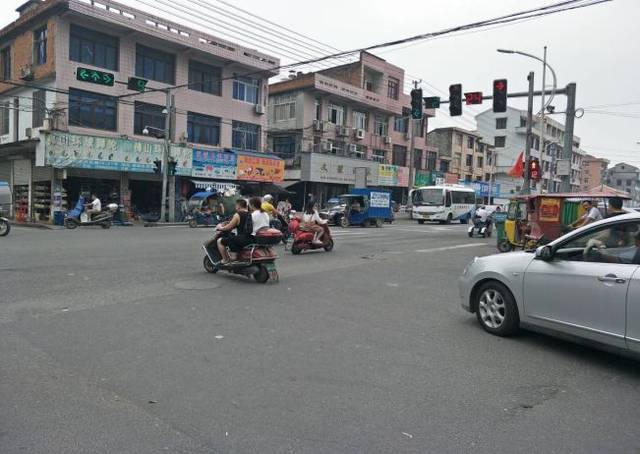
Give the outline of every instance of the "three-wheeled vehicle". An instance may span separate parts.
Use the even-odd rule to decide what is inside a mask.
[[[2,216],[9,209],[11,202],[11,193],[9,183],[4,181],[0,181],[0,237],[8,235],[10,231],[11,225],[9,219]]]
[[[628,199],[629,197],[611,194],[607,192],[599,193],[587,193],[562,193],[518,196],[510,201],[504,226],[504,232],[498,235],[497,247],[499,251],[506,252],[516,249],[532,250],[539,246],[554,240],[571,230],[571,226],[584,212],[580,202],[590,199],[596,206],[600,200],[599,207],[604,217],[606,214],[606,200],[613,197]]]
[[[191,228],[202,226],[215,226],[225,214],[223,208],[221,208],[223,194],[216,191],[203,191],[192,194],[187,203],[187,213],[185,220]]]
[[[365,188],[360,189],[353,189],[352,193],[339,196],[340,200],[345,204],[345,214],[341,219],[341,226],[345,227],[350,225],[371,226],[382,227],[383,223],[393,221],[391,194],[389,191]]]

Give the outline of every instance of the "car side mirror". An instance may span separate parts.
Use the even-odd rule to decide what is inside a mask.
[[[550,261],[553,257],[553,251],[552,247],[548,245],[544,245],[537,248],[535,253],[535,257],[538,259],[546,261]]]

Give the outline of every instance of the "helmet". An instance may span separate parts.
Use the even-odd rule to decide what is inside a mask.
[[[263,200],[268,202],[274,199],[273,198],[270,194],[269,194],[267,194],[263,196]]]

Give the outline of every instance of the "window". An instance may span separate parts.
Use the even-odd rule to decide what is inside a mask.
[[[363,145],[359,144],[354,144],[355,149],[351,154],[350,152],[350,156],[357,159],[365,159],[366,157],[367,148]]]
[[[632,180],[628,179],[626,181],[626,186],[631,186],[632,184]]]
[[[462,134],[457,133],[456,136],[456,144],[460,146],[462,146],[463,140]]]
[[[481,169],[482,168],[484,163],[483,162],[483,157],[479,156],[477,158],[477,167]]]
[[[219,145],[220,141],[220,119],[216,117],[189,112],[188,111],[187,120],[187,133],[189,142],[213,145]]]
[[[110,96],[70,88],[69,95],[68,119],[69,125],[82,127],[115,131],[117,128],[117,98]]]
[[[471,167],[473,164],[473,155],[466,155],[466,164],[464,164],[468,167]]]
[[[506,141],[506,137],[504,136],[496,136],[494,140],[494,146],[497,148],[501,147],[505,147]]]
[[[259,125],[237,121],[233,121],[232,126],[232,147],[240,149],[257,151],[258,149]]]
[[[452,204],[475,204],[475,193],[473,192],[451,191],[452,199]],[[471,181],[471,175],[467,175],[467,181]]]
[[[2,80],[11,80],[11,47],[4,47],[0,52],[0,57],[1,71],[0,75],[2,76]]]
[[[10,124],[9,125],[10,117],[10,105],[9,101],[0,103],[0,135],[5,135],[9,134]]]
[[[418,149],[414,149],[413,158],[413,167],[417,169],[422,169],[422,150]]]
[[[295,118],[296,114],[296,99],[295,95],[289,94],[283,95],[277,95],[273,97],[274,111],[274,117],[275,121],[286,121]]]
[[[164,131],[165,127],[165,114],[163,114],[164,106],[144,103],[136,101],[134,105],[134,134],[142,135],[144,128],[148,126],[157,129]]]
[[[393,145],[392,156],[392,164],[399,166],[406,166],[407,162],[407,148],[403,146],[397,145]]]
[[[39,65],[46,63],[47,59],[47,42],[48,34],[47,27],[45,26],[34,31],[33,54],[34,56],[33,60],[34,64]]]
[[[507,127],[507,118],[505,117],[501,118],[496,118],[496,129],[506,129]]]
[[[450,172],[449,171],[449,161],[441,160],[440,163],[440,168],[439,170],[444,173]]]
[[[394,122],[394,131],[407,133],[408,131],[409,120],[405,117],[395,117]]]
[[[189,60],[189,73],[188,80],[190,89],[194,90],[219,96],[221,96],[222,79],[222,70],[221,68],[191,60]]]
[[[252,104],[258,104],[259,98],[259,82],[257,79],[237,77],[233,81],[233,99],[234,99]]]
[[[399,97],[399,80],[395,78],[389,77],[388,82],[388,98],[389,98],[397,100]]]
[[[296,149],[296,136],[277,136],[273,138],[273,152],[278,156],[285,159],[294,157]]]
[[[329,108],[329,112],[328,121],[336,125],[340,125],[340,126],[344,125],[344,107],[334,104],[330,104]]]
[[[32,127],[39,127],[43,126],[44,120],[46,113],[46,94],[45,90],[38,90],[33,92],[32,97]]]
[[[520,127],[526,127],[527,123],[527,121],[525,117],[520,117]]]
[[[321,99],[315,98],[314,103],[315,101],[315,115],[314,119],[317,120],[321,120],[321,106],[322,104]]]
[[[136,49],[136,76],[169,84],[175,84],[175,55],[137,44]]]
[[[639,231],[640,223],[631,221],[632,222],[622,222],[589,231],[560,245],[556,251],[554,258],[559,260],[578,261],[640,265],[640,247],[635,245],[640,243],[634,239]],[[590,253],[585,256],[585,250],[589,242],[594,245]]]
[[[379,136],[384,136],[388,135],[388,121],[387,117],[379,115],[375,115],[374,129],[374,133]]]
[[[95,66],[118,71],[119,42],[118,38],[71,24],[70,30],[69,59],[73,61],[84,63]]]
[[[386,150],[374,149],[372,155],[372,160],[382,163],[386,162]]]
[[[621,179],[617,179],[616,184],[618,186],[622,186],[622,181]]]
[[[353,127],[357,129],[362,129],[366,131],[368,130],[368,116],[366,112],[353,111]]]
[[[435,170],[436,166],[437,154],[436,152],[429,151],[427,152],[426,161],[426,169],[429,170]]]
[[[472,149],[474,146],[474,137],[468,137],[467,140],[467,148]]]

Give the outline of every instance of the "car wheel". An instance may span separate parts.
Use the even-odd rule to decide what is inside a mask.
[[[421,225],[425,223],[425,220],[418,220],[418,223]]]
[[[0,236],[6,236],[9,234],[11,227],[10,223],[8,221],[0,220]]]
[[[340,227],[344,228],[348,227],[348,220],[346,216],[342,216],[339,221],[339,223]]]
[[[519,327],[519,318],[518,311],[515,300],[509,289],[499,282],[495,281],[490,281],[481,285],[474,294],[476,299],[475,303],[477,320],[485,331],[498,336],[509,336],[515,334]]]

